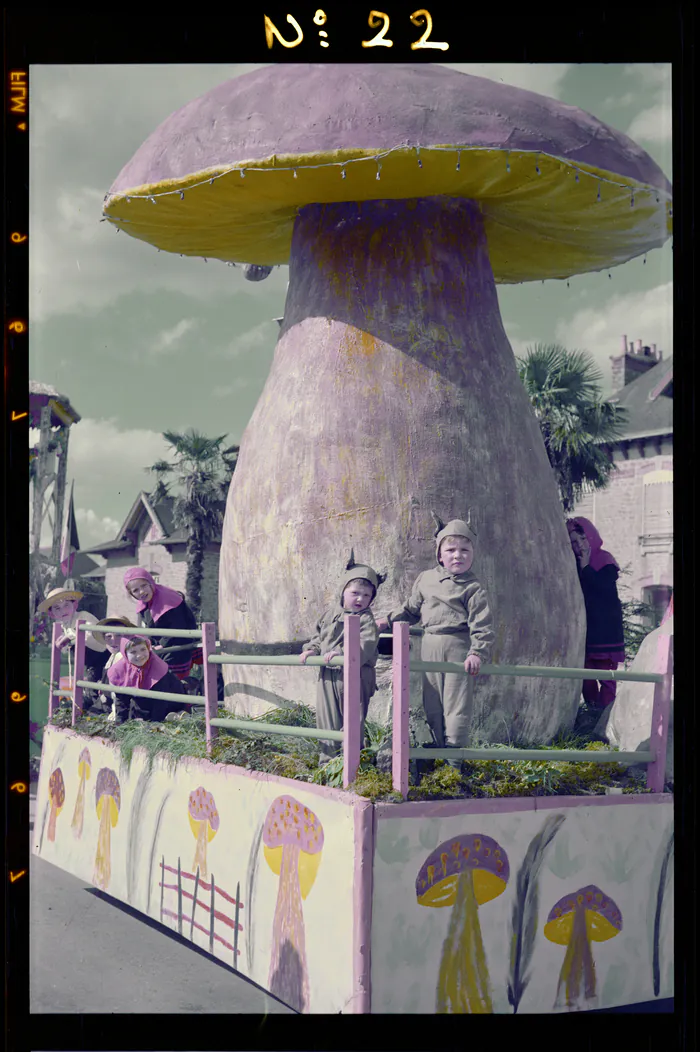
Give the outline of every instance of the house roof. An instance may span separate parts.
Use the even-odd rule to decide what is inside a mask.
[[[609,401],[628,411],[624,435],[617,441],[673,433],[673,359],[669,358],[660,362],[617,392]]]
[[[71,574],[71,578],[98,576],[95,571],[103,569],[99,565],[96,560],[90,558],[86,550],[81,550],[76,553]],[[40,555],[47,561],[51,561],[51,547],[40,548]]]
[[[147,543],[153,545],[161,545],[167,548],[177,544],[187,545],[188,537],[186,531],[174,525],[174,497],[166,497],[155,505],[143,490],[135,500],[115,540],[103,543],[83,551],[108,556],[109,554],[136,548],[136,536],[141,522],[146,515],[156,527],[161,536]],[[214,543],[221,543],[221,536],[216,536]],[[225,502],[221,501],[222,512],[225,507]]]
[[[70,424],[79,422],[81,417],[72,406],[68,398],[50,385],[44,384],[37,381],[29,380],[29,395],[31,426],[38,427],[40,422],[41,409],[52,402],[51,427],[57,427],[70,426]]]

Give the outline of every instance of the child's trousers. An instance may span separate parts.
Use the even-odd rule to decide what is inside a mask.
[[[438,747],[465,747],[469,746],[472,724],[473,696],[473,684],[469,675],[465,672],[459,673],[423,673],[423,701],[426,717]],[[425,632],[421,647],[421,661],[455,662],[463,665],[469,653],[470,639],[468,634],[449,633],[439,634]]]
[[[316,708],[316,727],[326,729],[343,730],[343,716],[344,672],[343,668],[330,668],[321,666],[318,682]],[[362,665],[360,671],[362,729],[361,730],[361,743],[364,738],[364,722],[366,718],[370,700],[376,689],[376,675],[374,667],[367,665]],[[341,743],[337,741],[327,741],[319,740],[320,751],[324,759],[331,759],[341,752]]]

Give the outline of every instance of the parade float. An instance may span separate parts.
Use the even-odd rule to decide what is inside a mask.
[[[162,250],[259,268],[289,264],[289,288],[271,373],[245,433],[228,500],[222,546],[218,632],[227,711],[239,718],[291,701],[313,703],[313,676],[291,659],[327,604],[350,549],[388,575],[375,604],[381,613],[405,599],[417,572],[433,564],[433,512],[445,518],[473,510],[478,535],[475,565],[493,600],[496,635],[492,669],[581,668],[585,612],[556,486],[501,320],[496,286],[609,269],[663,244],[671,232],[671,187],[658,166],[633,141],[573,106],[436,65],[284,65],[262,68],[222,85],[167,118],[127,163],[106,196],[103,215],[113,226]],[[399,667],[396,653],[381,660],[376,710],[393,717],[395,799],[371,800],[355,792],[185,756],[174,766],[136,750],[127,765],[114,743],[51,726],[44,737],[34,851],[169,927],[302,1012],[550,1013],[613,1007],[673,996],[673,803],[664,789],[665,729],[659,683],[669,695],[668,647],[659,654],[649,752],[650,792],[440,800],[408,800],[409,634]],[[546,742],[572,726],[581,687],[573,676],[488,673],[477,679],[475,702],[486,740]],[[89,772],[82,825],[66,820]],[[389,705],[399,675],[403,703]]]

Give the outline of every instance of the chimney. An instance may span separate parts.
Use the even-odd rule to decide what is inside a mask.
[[[616,356],[611,356],[613,393],[616,393],[653,367],[662,357],[661,351],[657,351],[655,343],[650,347],[644,345],[641,339],[627,343],[627,336],[623,335],[621,339],[622,352]]]

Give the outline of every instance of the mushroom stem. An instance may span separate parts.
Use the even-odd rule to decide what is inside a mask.
[[[84,815],[85,792],[86,778],[85,771],[83,770],[78,791],[75,808],[71,824],[75,838],[80,839],[83,831]]]
[[[110,832],[111,828],[110,807],[110,798],[103,798],[97,849],[93,880],[95,884],[104,890],[108,887],[111,873],[110,860]]]
[[[206,878],[207,874],[206,851],[208,831],[208,824],[206,820],[202,820],[197,824],[199,825],[193,867],[196,872],[199,867],[201,877]]]
[[[52,797],[51,799],[51,807],[47,835],[47,839],[50,841],[55,841],[56,822],[58,810],[56,802]]]
[[[561,1007],[564,1000],[561,993],[565,992],[565,1003],[567,1008],[572,1009],[583,1007],[585,1003],[596,999],[596,986],[595,967],[587,932],[584,906],[577,903],[574,909],[572,932],[560,974],[555,1007]]]
[[[298,870],[300,849],[298,845],[286,844],[283,849],[280,871],[280,882],[273,924],[273,944],[269,976],[269,988],[273,994],[300,1012],[307,1011],[309,1003],[309,991],[305,947],[303,912]]]
[[[576,571],[562,537],[562,519],[556,483],[502,323],[481,210],[474,201],[444,197],[310,205],[299,208],[292,236],[290,281],[283,321],[268,381],[244,434],[229,493],[222,541],[220,636],[250,644],[300,638],[324,592],[332,587],[338,551],[352,544],[391,570],[382,601],[387,610],[403,602],[418,569],[423,569],[434,531],[429,508],[452,510],[465,493],[488,526],[488,552],[483,569],[494,583],[493,607],[509,609],[498,640],[501,650],[530,663],[548,664],[552,652],[575,665],[585,622]],[[531,704],[526,719],[533,733],[546,730],[570,710],[576,687],[563,679],[519,683]],[[307,689],[304,670],[222,666],[232,697],[256,685],[291,700]],[[552,562],[545,603],[539,563],[530,546],[511,543],[525,520]],[[507,712],[512,708],[512,681],[501,676],[488,683],[490,704]],[[254,522],[267,537],[266,559],[260,560]]]
[[[472,870],[460,874],[448,932],[443,947],[438,984],[436,1012],[441,1013],[456,1013],[487,1014],[493,1011],[489,988],[488,971],[478,915],[478,907],[474,891]]]

